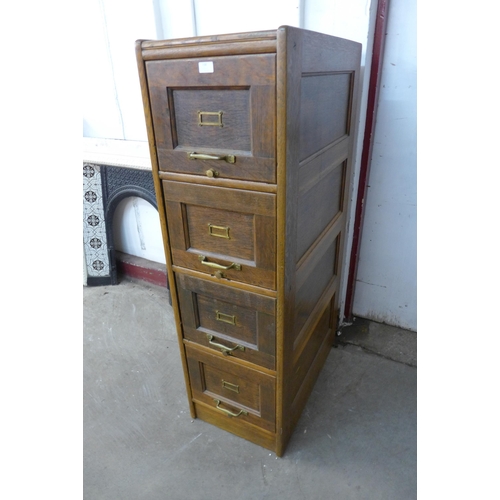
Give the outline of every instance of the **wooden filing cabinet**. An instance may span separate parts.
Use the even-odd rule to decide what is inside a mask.
[[[191,414],[282,455],[333,342],[338,320],[341,273],[346,251],[347,214],[358,109],[359,70],[361,46],[357,43],[284,25],[278,30],[162,41],[137,41],[136,52],[174,311]]]

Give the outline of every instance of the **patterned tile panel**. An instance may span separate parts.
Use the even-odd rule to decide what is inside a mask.
[[[103,202],[102,188],[100,166],[94,164],[84,163],[83,168],[83,234],[87,271],[88,277],[106,277],[110,275],[110,271]]]

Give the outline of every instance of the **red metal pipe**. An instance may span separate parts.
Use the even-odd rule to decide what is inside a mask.
[[[369,86],[368,90],[367,109],[358,187],[353,233],[353,237],[348,276],[344,314],[346,320],[351,321],[357,269],[358,265],[362,228],[364,217],[364,209],[373,145],[373,136],[375,124],[380,82],[382,69],[384,43],[386,34],[388,4],[390,0],[378,0],[373,44]]]

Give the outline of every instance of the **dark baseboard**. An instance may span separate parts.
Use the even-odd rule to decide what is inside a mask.
[[[160,286],[168,288],[168,281],[166,268],[165,264],[163,264],[147,260],[143,258],[115,251],[117,269],[120,274]]]

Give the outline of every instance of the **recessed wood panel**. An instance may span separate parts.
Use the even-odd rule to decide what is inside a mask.
[[[345,162],[339,165],[332,165],[321,170],[321,174],[316,176],[314,184],[310,183],[305,180],[302,185],[307,186],[305,190],[300,189],[298,200],[297,233],[297,262],[316,240],[329,224],[342,209],[342,194],[344,191],[344,182]],[[301,170],[304,176],[311,176],[311,170],[304,167]]]
[[[219,396],[232,402],[255,411],[256,413],[260,414],[259,385],[247,379],[235,375],[223,369],[219,369],[204,363],[202,366],[204,382],[203,392],[207,393],[211,396]]]
[[[294,393],[297,393],[306,376],[325,337],[332,327],[330,324],[332,309],[334,302],[333,298],[326,308],[317,324],[309,337],[308,341],[294,365],[294,372],[292,384]]]
[[[300,129],[300,161],[348,134],[348,130],[350,107],[351,73],[334,73],[332,74],[303,75],[301,82]]]
[[[200,295],[196,295],[196,304],[198,309],[199,327],[208,332],[213,332],[220,337],[228,336],[238,340],[242,343],[256,347],[257,341],[257,315],[256,311],[210,297]]]
[[[335,274],[336,268],[337,246],[337,237],[324,245],[318,245],[315,250],[310,255],[307,261],[302,266],[297,275],[298,286],[296,294],[294,332],[294,338],[299,334],[303,326],[308,319],[316,304]],[[327,237],[323,238],[326,242]]]
[[[254,215],[215,209],[211,207],[205,207],[194,205],[185,205],[187,230],[189,244],[188,248],[231,256],[236,256],[248,260],[255,260],[254,229]]]
[[[174,111],[171,116],[173,141],[174,147],[180,146],[197,150],[204,147],[251,151],[250,89],[170,89],[171,107]]]

